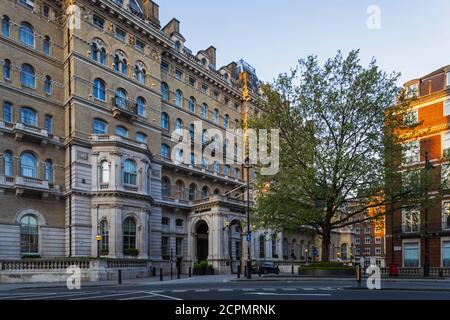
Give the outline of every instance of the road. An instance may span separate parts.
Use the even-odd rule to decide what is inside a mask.
[[[327,281],[319,280],[295,281],[287,280],[265,281],[231,281],[231,277],[217,276],[206,279],[192,278],[175,281],[144,283],[146,282],[125,285],[89,286],[84,286],[79,290],[69,290],[64,287],[50,288],[35,288],[4,290],[0,290],[0,301],[17,300],[150,300],[295,300],[404,300],[427,299],[436,300],[450,300],[450,282],[412,282],[408,281],[382,282],[382,290],[371,290],[355,288],[355,280],[331,280]]]

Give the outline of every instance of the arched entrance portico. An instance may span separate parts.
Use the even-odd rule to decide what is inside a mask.
[[[198,261],[208,260],[209,250],[209,243],[208,239],[209,235],[209,228],[207,223],[203,220],[200,220],[196,225],[195,231],[196,237],[196,250],[195,255]]]

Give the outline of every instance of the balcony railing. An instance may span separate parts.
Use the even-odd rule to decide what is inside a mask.
[[[148,144],[139,142],[119,136],[113,135],[91,135],[89,139],[90,139],[90,141],[94,143],[97,142],[111,142],[122,143],[127,145],[130,146],[144,150],[148,150]]]
[[[117,118],[120,117],[129,118],[127,119],[133,120],[137,119],[136,109],[137,111],[137,109],[134,103],[131,103],[128,99],[121,97],[116,96],[112,99],[113,109],[113,117]]]

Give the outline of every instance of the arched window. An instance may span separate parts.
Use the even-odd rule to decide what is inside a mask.
[[[195,201],[196,199],[197,188],[196,184],[192,183],[191,185],[190,183],[189,190],[189,201]]]
[[[136,164],[133,160],[129,160],[129,159],[125,161],[124,166],[124,184],[132,185],[136,185],[137,181],[137,169]]]
[[[12,123],[13,121],[13,107],[11,103],[7,101],[4,101],[3,106],[3,120],[8,123]]]
[[[124,220],[123,227],[123,244],[124,254],[129,254],[128,250],[131,250],[136,249],[136,223],[134,219],[130,217],[129,217]]]
[[[195,166],[195,160],[196,158],[194,153],[192,152],[191,151],[190,158],[190,162],[192,166]]]
[[[21,43],[27,46],[34,48],[35,46],[35,36],[33,28],[29,23],[23,22],[20,27],[19,30],[19,39]]]
[[[201,197],[202,199],[207,198],[208,198],[209,194],[209,188],[206,186],[204,186],[201,191]]]
[[[161,186],[162,196],[165,197],[170,197],[170,182],[169,178],[165,177],[163,177],[161,181]]]
[[[230,174],[230,172],[231,170],[229,165],[225,165],[224,168],[224,174],[225,176],[229,176]]]
[[[265,239],[264,235],[261,235],[259,238],[259,257],[261,258],[265,258]]]
[[[115,54],[114,59],[114,70],[123,74],[126,75],[128,74],[128,65],[127,60],[125,54],[121,51],[119,51]]]
[[[116,90],[115,97],[115,105],[120,108],[125,109],[129,106],[128,105],[127,93],[123,88],[119,88]]]
[[[4,164],[4,175],[9,177],[13,176],[13,156],[12,152],[8,151],[6,151],[3,156]]]
[[[341,245],[341,258],[345,260],[349,257],[346,255],[348,255],[347,248],[348,248],[347,243],[346,245],[345,243]]]
[[[184,223],[184,220],[182,219],[176,219],[176,227],[183,227]]]
[[[163,112],[161,115],[161,126],[164,130],[165,129],[169,130],[169,117],[167,113]]]
[[[218,161],[214,161],[213,164],[213,171],[214,173],[218,173],[219,171],[219,165]]]
[[[233,129],[237,129],[240,128],[240,124],[239,120],[236,119],[235,122],[235,128]]]
[[[135,66],[134,70],[134,74],[135,78],[139,83],[144,84],[145,84],[146,80],[146,72],[144,66],[144,65],[142,62],[138,61]]]
[[[216,125],[217,124],[219,123],[219,111],[218,109],[214,109],[213,116],[213,121]]]
[[[176,121],[175,129],[177,133],[181,135],[182,133],[183,125],[183,121],[181,119],[177,118]]]
[[[208,164],[206,158],[202,157],[201,163],[201,167],[206,170],[207,168],[208,170]]]
[[[147,136],[143,133],[139,132],[137,133],[136,134],[136,141],[140,143],[147,143]]]
[[[183,107],[183,92],[182,94],[181,90],[177,89],[175,93],[175,102],[176,106],[181,107]]]
[[[53,167],[52,160],[48,159],[45,162],[45,179],[43,180],[50,182],[50,183],[53,182]]]
[[[105,82],[101,79],[98,78],[94,80],[94,84],[93,91],[94,98],[102,101],[106,101],[106,95]]]
[[[105,120],[98,119],[94,119],[93,124],[93,134],[104,135],[102,134],[107,134],[107,122],[103,121]]]
[[[136,113],[141,116],[145,116],[145,106],[146,102],[144,98],[142,97],[138,97],[136,101]]]
[[[220,189],[216,188],[214,191],[214,195],[220,195]]]
[[[108,224],[107,220],[102,220],[99,225],[99,234],[101,235],[102,239],[100,243],[100,250],[99,254],[103,256],[109,254],[109,231]]]
[[[201,116],[203,119],[207,119],[208,109],[208,107],[206,103],[203,103],[201,106]]]
[[[7,16],[3,16],[2,21],[2,35],[5,37],[9,37],[10,35],[10,18]]]
[[[105,48],[101,48],[100,51],[100,58],[99,62],[104,65],[106,64],[106,50]]]
[[[100,167],[100,183],[103,184],[108,184],[110,180],[110,166],[108,162],[108,161],[105,160],[101,162]]]
[[[175,198],[180,199],[184,199],[183,195],[184,191],[184,182],[181,180],[177,180],[175,184]]]
[[[49,36],[45,36],[44,38],[43,45],[43,50],[46,55],[50,55],[51,43],[50,37]]]
[[[94,41],[91,46],[91,56],[93,60],[100,63],[104,65],[106,64],[106,49],[105,49],[103,41],[97,38]]]
[[[21,154],[20,160],[21,176],[26,177],[33,178],[37,178],[37,160],[35,156],[30,152],[25,152]]]
[[[11,80],[11,63],[9,59],[5,59],[4,61],[3,70],[3,76],[4,80]]]
[[[124,138],[128,138],[129,133],[127,129],[125,127],[121,126],[117,126],[116,129],[116,135]]]
[[[23,64],[21,68],[21,84],[24,86],[35,89],[35,71],[33,67],[31,65],[27,64]]]
[[[36,127],[38,126],[37,117],[37,112],[34,110],[28,107],[22,107],[21,110],[21,121],[22,123],[27,125]]]
[[[160,155],[165,159],[170,159],[170,147],[168,145],[164,144],[162,144],[160,150]]]
[[[166,101],[169,101],[169,85],[168,87],[167,83],[163,82],[161,84],[161,98]]]
[[[196,101],[194,97],[190,97],[189,99],[189,103],[188,107],[189,111],[195,113],[196,111]]]
[[[21,240],[20,245],[22,254],[35,254],[39,252],[38,231],[38,222],[37,218],[33,215],[27,214],[20,219],[20,234]]]
[[[98,53],[98,48],[96,43],[92,43],[91,48],[91,57],[94,61],[98,61],[99,51]]]
[[[223,127],[226,129],[228,128],[229,124],[229,116],[227,113],[224,117]]]
[[[52,91],[52,82],[51,77],[47,75],[45,78],[45,92],[47,95],[51,95]]]

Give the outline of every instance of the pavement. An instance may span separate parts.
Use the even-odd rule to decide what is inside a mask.
[[[363,279],[361,288],[357,286],[357,282],[353,279],[343,278],[317,278],[255,277],[251,280],[243,279],[237,279],[235,275],[218,275],[167,280],[162,282],[157,278],[136,279],[124,280],[122,285],[118,285],[116,281],[81,283],[81,290],[68,290],[65,283],[39,284],[0,284],[0,301],[17,300],[178,300],[291,300],[417,300],[450,300],[450,280],[424,279],[381,279],[381,290],[368,290]]]

